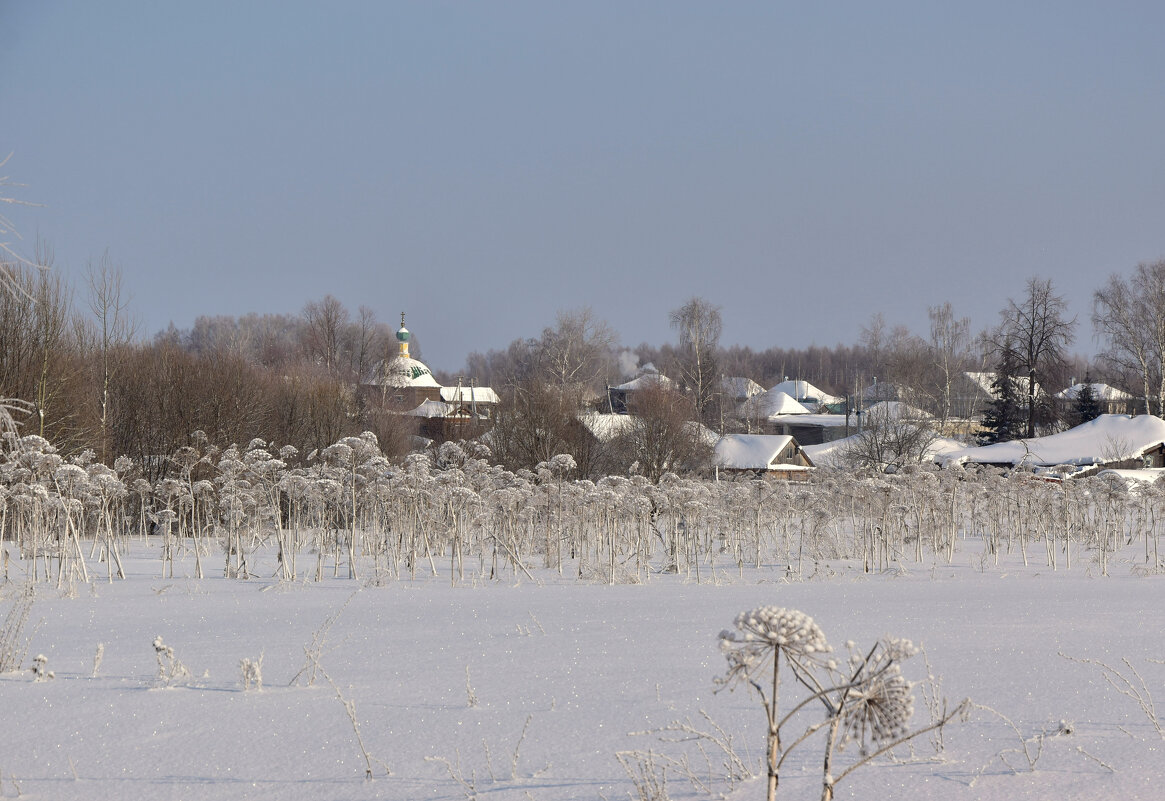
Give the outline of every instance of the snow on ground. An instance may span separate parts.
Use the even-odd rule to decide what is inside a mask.
[[[710,769],[692,743],[667,743],[651,732],[686,719],[706,730],[705,713],[724,729],[755,770],[765,739],[760,707],[744,688],[714,693],[713,678],[725,670],[715,637],[741,611],[769,603],[799,609],[814,617],[836,649],[848,638],[867,647],[884,634],[922,643],[944,693],[954,701],[967,696],[1009,718],[980,710],[948,729],[939,755],[926,738],[854,773],[837,787],[837,799],[1042,799],[1159,798],[1165,741],[1137,702],[1106,684],[1101,667],[1064,658],[1100,660],[1132,678],[1134,667],[1155,697],[1163,697],[1165,644],[1159,613],[1163,577],[1139,575],[1132,552],[1103,579],[1085,557],[1070,572],[1023,566],[1017,559],[985,567],[970,543],[951,566],[940,561],[871,576],[845,563],[820,564],[811,580],[787,583],[783,564],[744,572],[718,571],[714,583],[656,574],[647,585],[596,586],[551,572],[450,586],[447,577],[362,584],[339,578],[283,585],[273,580],[161,579],[155,545],[137,545],[126,581],[75,586],[72,593],[41,584],[29,620],[31,658],[42,652],[56,679],[36,683],[28,671],[0,676],[0,706],[7,733],[0,751],[0,797],[31,799],[536,799],[625,799],[637,796],[615,753],[635,749],[678,757],[686,752],[699,778],[734,799],[764,797],[762,778],[731,788],[717,781],[719,756]],[[821,756],[815,743],[784,773],[778,798],[819,798]],[[159,688],[154,641],[160,635],[193,677]],[[299,675],[314,634],[335,614],[319,659],[328,677]],[[262,657],[262,690],[243,691],[239,660]],[[672,799],[709,797],[672,772],[666,790]],[[10,609],[22,583],[0,584],[0,615]],[[371,781],[345,703],[349,701],[374,772]],[[918,658],[906,663],[908,677],[922,678],[926,665]],[[105,653],[94,676],[97,644]],[[929,714],[918,698],[915,717]]]

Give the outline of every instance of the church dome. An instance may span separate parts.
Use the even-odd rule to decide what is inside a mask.
[[[392,359],[381,363],[376,372],[376,383],[390,387],[428,387],[437,388],[441,386],[434,378],[430,370],[424,363],[410,357],[398,355]]]
[[[429,368],[417,359],[410,357],[408,345],[411,335],[404,323],[404,312],[401,316],[401,327],[396,333],[399,351],[397,357],[381,362],[375,369],[375,383],[381,386],[397,388],[417,387],[426,388],[440,388],[441,386],[434,378]]]

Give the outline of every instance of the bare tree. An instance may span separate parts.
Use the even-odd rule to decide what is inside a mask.
[[[1130,279],[1113,274],[1103,288],[1094,293],[1092,321],[1098,337],[1105,340],[1107,346],[1101,356],[1123,370],[1136,374],[1141,382],[1146,414],[1159,414],[1165,414],[1165,261],[1138,264]]]
[[[945,431],[952,407],[952,391],[956,378],[965,370],[968,359],[970,321],[965,317],[956,319],[951,304],[947,302],[941,306],[930,307],[928,311],[930,322],[929,352],[937,380],[937,407],[940,429]]]
[[[887,326],[884,316],[881,312],[875,312],[871,317],[869,321],[860,328],[860,344],[866,349],[869,361],[868,367],[876,376],[879,372],[885,375],[885,366],[884,353],[887,343],[888,335],[886,330]]]
[[[335,371],[340,368],[345,330],[349,324],[350,314],[340,301],[331,295],[327,295],[323,300],[310,302],[305,305],[303,315],[306,323],[305,340],[304,344],[307,355],[315,362],[329,371]]]
[[[99,374],[100,394],[98,402],[99,458],[104,463],[108,463],[108,424],[110,385],[118,365],[113,355],[132,340],[137,327],[127,314],[129,301],[124,290],[121,269],[111,266],[107,252],[95,268],[90,262],[87,271],[87,282],[89,290],[89,307],[95,318],[95,343]]]
[[[605,321],[598,318],[588,306],[577,310],[558,312],[555,327],[545,329],[536,348],[542,372],[557,386],[595,389],[608,372],[612,351],[617,342],[616,334]]]
[[[859,389],[866,379],[876,379],[876,390],[867,388],[867,401],[899,400],[917,405],[922,403],[929,390],[931,367],[931,356],[927,342],[902,325],[896,325],[889,331],[882,313],[875,313],[861,331],[861,343],[866,352],[867,362],[864,370],[857,374]]]
[[[932,419],[911,419],[893,413],[887,405],[868,415],[861,433],[850,438],[845,446],[839,450],[836,460],[841,466],[856,468],[865,467],[888,473],[896,472],[906,465],[919,464],[926,460],[930,448],[936,438]]]
[[[30,263],[14,250],[13,239],[19,239],[19,234],[16,228],[5,215],[0,214],[0,295],[11,296],[14,301],[23,293],[27,299],[32,300],[19,281],[17,272],[21,266]],[[0,436],[15,438],[17,423],[13,415],[27,414],[31,409],[28,402],[15,397],[5,397],[0,394]],[[9,196],[4,187],[15,186],[8,176],[0,175],[0,205],[33,205]],[[11,156],[11,153],[0,160],[0,170],[6,165]],[[0,380],[0,388],[12,389]]]
[[[20,284],[15,278],[13,270],[20,265],[35,266],[32,262],[20,255],[15,249],[15,240],[21,239],[18,230],[4,214],[0,214],[0,291],[18,293],[22,291]],[[15,206],[33,206],[37,204],[11,197],[4,187],[19,187],[23,185],[13,183],[7,175],[0,175],[0,205]],[[4,168],[11,157],[11,152],[0,161],[0,169]]]
[[[657,483],[666,472],[681,473],[699,471],[711,464],[712,444],[705,437],[705,429],[694,419],[694,404],[690,398],[657,382],[635,392],[630,404],[631,424],[615,445],[629,465],[653,483]]]
[[[363,305],[358,308],[356,320],[349,326],[347,334],[347,348],[349,355],[349,366],[350,372],[357,383],[363,381],[370,372],[375,361],[388,351],[389,343],[389,331],[386,325],[377,321],[375,313],[370,307]]]
[[[679,373],[677,377],[685,388],[691,392],[697,417],[703,419],[719,388],[719,377],[716,360],[716,352],[722,330],[722,321],[719,307],[702,298],[693,297],[682,306],[669,314],[670,326],[679,333]]]
[[[1015,352],[1018,367],[1027,378],[1027,416],[1025,437],[1035,437],[1037,419],[1039,412],[1039,382],[1046,379],[1064,359],[1067,347],[1073,342],[1076,317],[1067,318],[1067,306],[1062,296],[1056,294],[1051,280],[1034,277],[1027,280],[1024,297],[1018,302],[1010,298],[1007,306],[1001,313],[1001,322],[995,336],[995,342],[1001,346],[1008,341]]]
[[[495,424],[490,434],[490,445],[497,460],[509,469],[533,469],[538,463],[548,461],[557,454],[566,453],[575,457],[583,438],[582,427],[578,421],[578,409],[575,398],[555,387],[548,386],[536,379],[509,387],[508,400],[498,409]]]
[[[58,441],[76,433],[75,418],[76,406],[74,393],[77,387],[80,369],[76,359],[76,344],[71,327],[71,292],[59,275],[49,272],[53,261],[52,247],[38,240],[36,252],[36,270],[29,273],[29,280],[24,291],[29,295],[31,307],[29,334],[35,351],[35,360],[32,389],[24,389],[22,393],[31,398],[37,418],[37,435]]]

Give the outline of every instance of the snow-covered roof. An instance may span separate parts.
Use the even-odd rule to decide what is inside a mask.
[[[995,398],[993,384],[996,374],[992,371],[985,372],[968,371],[963,374],[989,397]],[[1012,382],[1016,392],[1023,395],[1027,394],[1029,380],[1028,376],[1013,376]],[[1035,392],[1039,394],[1042,390],[1037,383]]]
[[[631,415],[621,414],[604,414],[593,412],[577,416],[579,420],[599,442],[607,442],[625,433],[634,424],[634,419]]]
[[[734,399],[749,399],[764,392],[764,388],[759,384],[751,379],[746,377],[725,377],[721,379],[721,390],[728,396]]]
[[[421,362],[410,357],[397,356],[387,361],[382,361],[375,367],[373,372],[374,378],[372,383],[377,385],[402,388],[407,387],[424,387],[439,388],[440,384],[436,381],[428,367]]]
[[[793,465],[778,465],[774,463],[781,453],[793,440],[792,436],[781,435],[734,434],[726,434],[716,442],[714,450],[714,460],[718,466],[727,469],[752,470],[791,469],[798,467]]]
[[[771,418],[777,415],[810,414],[810,410],[783,391],[775,390],[770,390],[754,397],[741,404],[740,411],[741,416]]]
[[[943,460],[944,466],[965,463],[1027,465],[1038,466],[1073,465],[1082,467],[1136,458],[1148,450],[1165,444],[1165,420],[1151,415],[1132,415],[1106,414],[1069,430],[1048,436],[967,448],[950,455]]]
[[[1091,383],[1092,392],[1097,401],[1133,401],[1135,396],[1104,383]],[[1057,393],[1055,397],[1068,400],[1075,400],[1086,384],[1077,383]]]
[[[454,411],[454,406],[440,401],[432,400],[426,400],[414,409],[405,413],[406,415],[427,418],[449,417]]]
[[[617,414],[588,413],[579,415],[578,419],[596,439],[602,442],[606,442],[623,435],[633,428],[638,419],[635,415]],[[685,429],[703,442],[710,446],[714,445],[718,438],[717,434],[706,426],[694,421],[688,421],[684,423]]]
[[[442,400],[450,403],[457,402],[468,405],[473,403],[494,404],[500,404],[500,398],[492,388],[488,387],[441,387],[440,396]]]
[[[873,404],[863,411],[860,417],[862,427],[873,417],[894,420],[925,420],[933,417],[927,412],[897,401],[884,401]],[[801,426],[816,426],[824,428],[839,428],[847,425],[847,416],[843,414],[826,414],[811,413],[805,414],[772,415],[768,417],[769,422]],[[859,415],[852,411],[848,418],[848,426],[856,432],[859,427]]]
[[[869,406],[865,411],[868,419],[876,417],[881,419],[896,420],[919,420],[933,418],[929,413],[900,401],[880,401]]]
[[[831,404],[843,402],[844,398],[830,395],[807,381],[801,380],[786,380],[769,389],[769,392],[784,392],[800,403]]]
[[[1165,477],[1165,468],[1146,468],[1142,469],[1105,469],[1096,474],[1098,478],[1110,475],[1114,475],[1124,480],[1133,486],[1142,486],[1151,485]]]
[[[867,402],[895,400],[905,394],[910,394],[903,392],[903,388],[896,384],[889,382],[876,382],[864,387],[860,393],[862,398]]]
[[[842,414],[827,414],[810,413],[806,414],[773,415],[767,419],[773,423],[786,423],[791,425],[829,427],[845,427],[847,418]],[[858,426],[858,416],[852,413],[849,417],[849,426],[856,430]]]
[[[661,386],[667,388],[673,387],[674,383],[671,379],[661,374],[653,372],[647,372],[632,380],[611,388],[611,389],[626,391],[633,391],[653,387]]]
[[[690,421],[685,424],[685,428],[697,436],[699,440],[710,447],[714,447],[716,443],[720,438],[720,435],[708,427],[698,422]]]
[[[847,437],[820,444],[803,446],[802,449],[815,464],[823,466],[833,466],[845,450],[855,443],[861,435],[856,433]],[[947,455],[962,451],[967,447],[965,443],[954,439],[942,437],[935,437],[927,447],[924,456],[927,460],[936,461],[942,461]]]

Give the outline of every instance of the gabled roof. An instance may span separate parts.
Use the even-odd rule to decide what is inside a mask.
[[[605,414],[593,412],[579,415],[578,420],[599,442],[607,442],[625,433],[634,424],[634,419],[631,415],[623,414]]]
[[[620,414],[587,413],[578,416],[578,420],[599,442],[607,442],[625,434],[633,428],[639,418],[634,415]],[[716,433],[704,425],[694,421],[687,421],[683,424],[687,431],[703,442],[709,445],[714,445],[718,437]]]
[[[647,372],[632,380],[611,388],[615,390],[628,391],[633,391],[650,387],[658,387],[671,388],[675,383],[667,377],[661,374],[653,372]]]
[[[794,441],[793,437],[785,435],[727,434],[716,442],[714,450],[714,461],[718,466],[726,469],[753,470],[798,469],[796,465],[775,464],[775,460]]]
[[[1128,393],[1104,383],[1091,383],[1092,392],[1096,400],[1114,402],[1135,400],[1134,396]],[[1077,383],[1057,393],[1055,397],[1068,400],[1075,400],[1086,384]]]
[[[994,398],[995,394],[993,387],[996,373],[992,371],[984,372],[967,371],[962,374],[989,397]],[[1017,393],[1023,396],[1027,395],[1029,380],[1028,376],[1013,376],[1012,383]],[[1037,383],[1035,390],[1037,395],[1043,391]]]
[[[446,417],[451,415],[454,411],[454,406],[440,401],[432,400],[426,400],[413,410],[403,413],[410,416],[429,418]]]
[[[845,399],[830,395],[807,381],[801,380],[786,380],[769,389],[769,392],[784,392],[800,403],[826,404],[841,403]]]
[[[746,400],[765,392],[764,388],[759,384],[751,379],[746,377],[725,377],[721,379],[721,390],[728,396],[736,400],[744,399]]]
[[[930,413],[899,401],[880,401],[869,406],[865,411],[869,418],[877,418],[891,420],[922,420],[934,417]]]
[[[487,404],[500,404],[500,398],[492,388],[488,387],[441,387],[440,396],[443,401],[450,402],[459,402],[470,406],[473,402]]]
[[[740,413],[744,416],[770,418],[777,415],[802,414],[809,414],[810,410],[798,402],[787,393],[777,390],[771,390],[756,396],[741,404]]]
[[[944,466],[964,463],[1026,465],[1048,467],[1059,465],[1073,465],[1081,467],[1122,461],[1140,456],[1147,451],[1165,444],[1165,421],[1155,416],[1107,414],[1069,430],[1048,436],[969,448],[951,454],[943,460]]]

